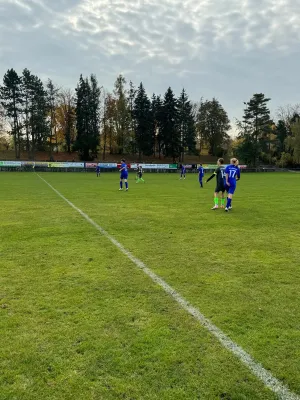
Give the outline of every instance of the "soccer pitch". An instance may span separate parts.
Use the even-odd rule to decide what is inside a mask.
[[[1,219],[0,270],[0,400],[159,399],[277,399],[276,395],[194,318],[109,240],[34,173],[0,173]],[[119,192],[119,174],[103,173],[99,179],[93,173],[40,173],[42,178],[160,277],[290,390],[294,399],[300,398],[300,271],[300,214],[298,204],[300,196],[300,174],[243,174],[234,195],[231,212],[211,211],[215,179],[199,189],[197,174],[188,174],[186,180],[180,181],[178,174],[144,174],[146,183],[135,184],[135,173],[129,173],[129,192]]]

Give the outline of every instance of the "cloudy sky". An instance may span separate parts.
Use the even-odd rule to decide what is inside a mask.
[[[243,101],[247,101],[253,93],[262,92],[272,98],[271,107],[274,115],[278,105],[299,103],[298,83],[300,68],[300,0],[87,0],[0,0],[0,80],[7,69],[13,67],[20,73],[25,66],[43,79],[52,78],[58,85],[75,88],[80,73],[87,75],[95,72],[101,85],[111,91],[116,76],[120,73],[137,85],[142,80],[148,93],[163,94],[170,85],[178,95],[184,86],[192,100],[217,97],[228,112],[231,120],[242,115]]]

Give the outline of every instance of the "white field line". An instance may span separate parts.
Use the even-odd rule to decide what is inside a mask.
[[[166,282],[145,265],[142,261],[137,258],[112,236],[107,232],[80,209],[77,207],[50,184],[38,174],[36,175],[43,181],[60,197],[67,203],[112,243],[128,258],[140,269],[147,275],[177,302],[180,306],[197,320],[204,327],[213,335],[214,335],[221,344],[225,348],[235,355],[243,364],[247,366],[256,377],[260,380],[282,400],[300,400],[300,396],[290,391],[288,387],[281,382],[276,378],[267,370],[263,366],[257,362],[241,347],[230,339],[226,334],[202,314],[198,309],[194,307]]]

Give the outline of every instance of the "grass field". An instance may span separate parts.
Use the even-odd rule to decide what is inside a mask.
[[[62,199],[34,173],[0,173],[0,221],[1,229],[0,252],[0,400],[89,399],[223,399],[232,400],[277,398],[249,370],[170,297]],[[233,200],[233,210],[227,214],[223,210],[211,211],[214,184],[213,180],[201,190],[195,174],[189,174],[185,181],[180,181],[176,174],[144,174],[146,184],[135,184],[134,174],[130,174],[129,192],[118,192],[118,174],[105,173],[98,180],[94,174],[76,173],[41,173],[42,177],[90,217],[168,283],[292,391],[300,396],[300,272],[299,268],[300,250],[300,174],[243,174]]]

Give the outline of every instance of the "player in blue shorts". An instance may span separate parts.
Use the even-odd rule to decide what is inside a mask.
[[[100,175],[100,167],[101,166],[97,165],[96,170],[97,177],[101,176]]]
[[[228,165],[225,169],[225,178],[226,190],[228,194],[227,199],[227,203],[225,209],[226,213],[227,212],[233,207],[231,206],[233,194],[235,193],[236,187],[236,182],[239,178],[240,177],[240,173],[239,169],[237,165],[238,161],[235,157],[230,160],[230,165]]]
[[[198,174],[199,179],[200,187],[203,188],[203,181],[204,173],[204,169],[201,163],[200,166],[198,169],[199,175]]]
[[[239,160],[236,160],[235,166],[237,167],[236,181],[240,180],[240,169],[238,165],[239,165]],[[230,211],[232,208],[232,206],[230,206],[229,209]]]
[[[181,181],[182,177],[185,179],[186,179],[186,169],[184,165],[181,165],[181,174],[180,179]]]
[[[127,165],[124,159],[121,160],[120,177],[120,192],[123,188],[123,180],[125,183],[126,191],[128,191],[128,172]]]

